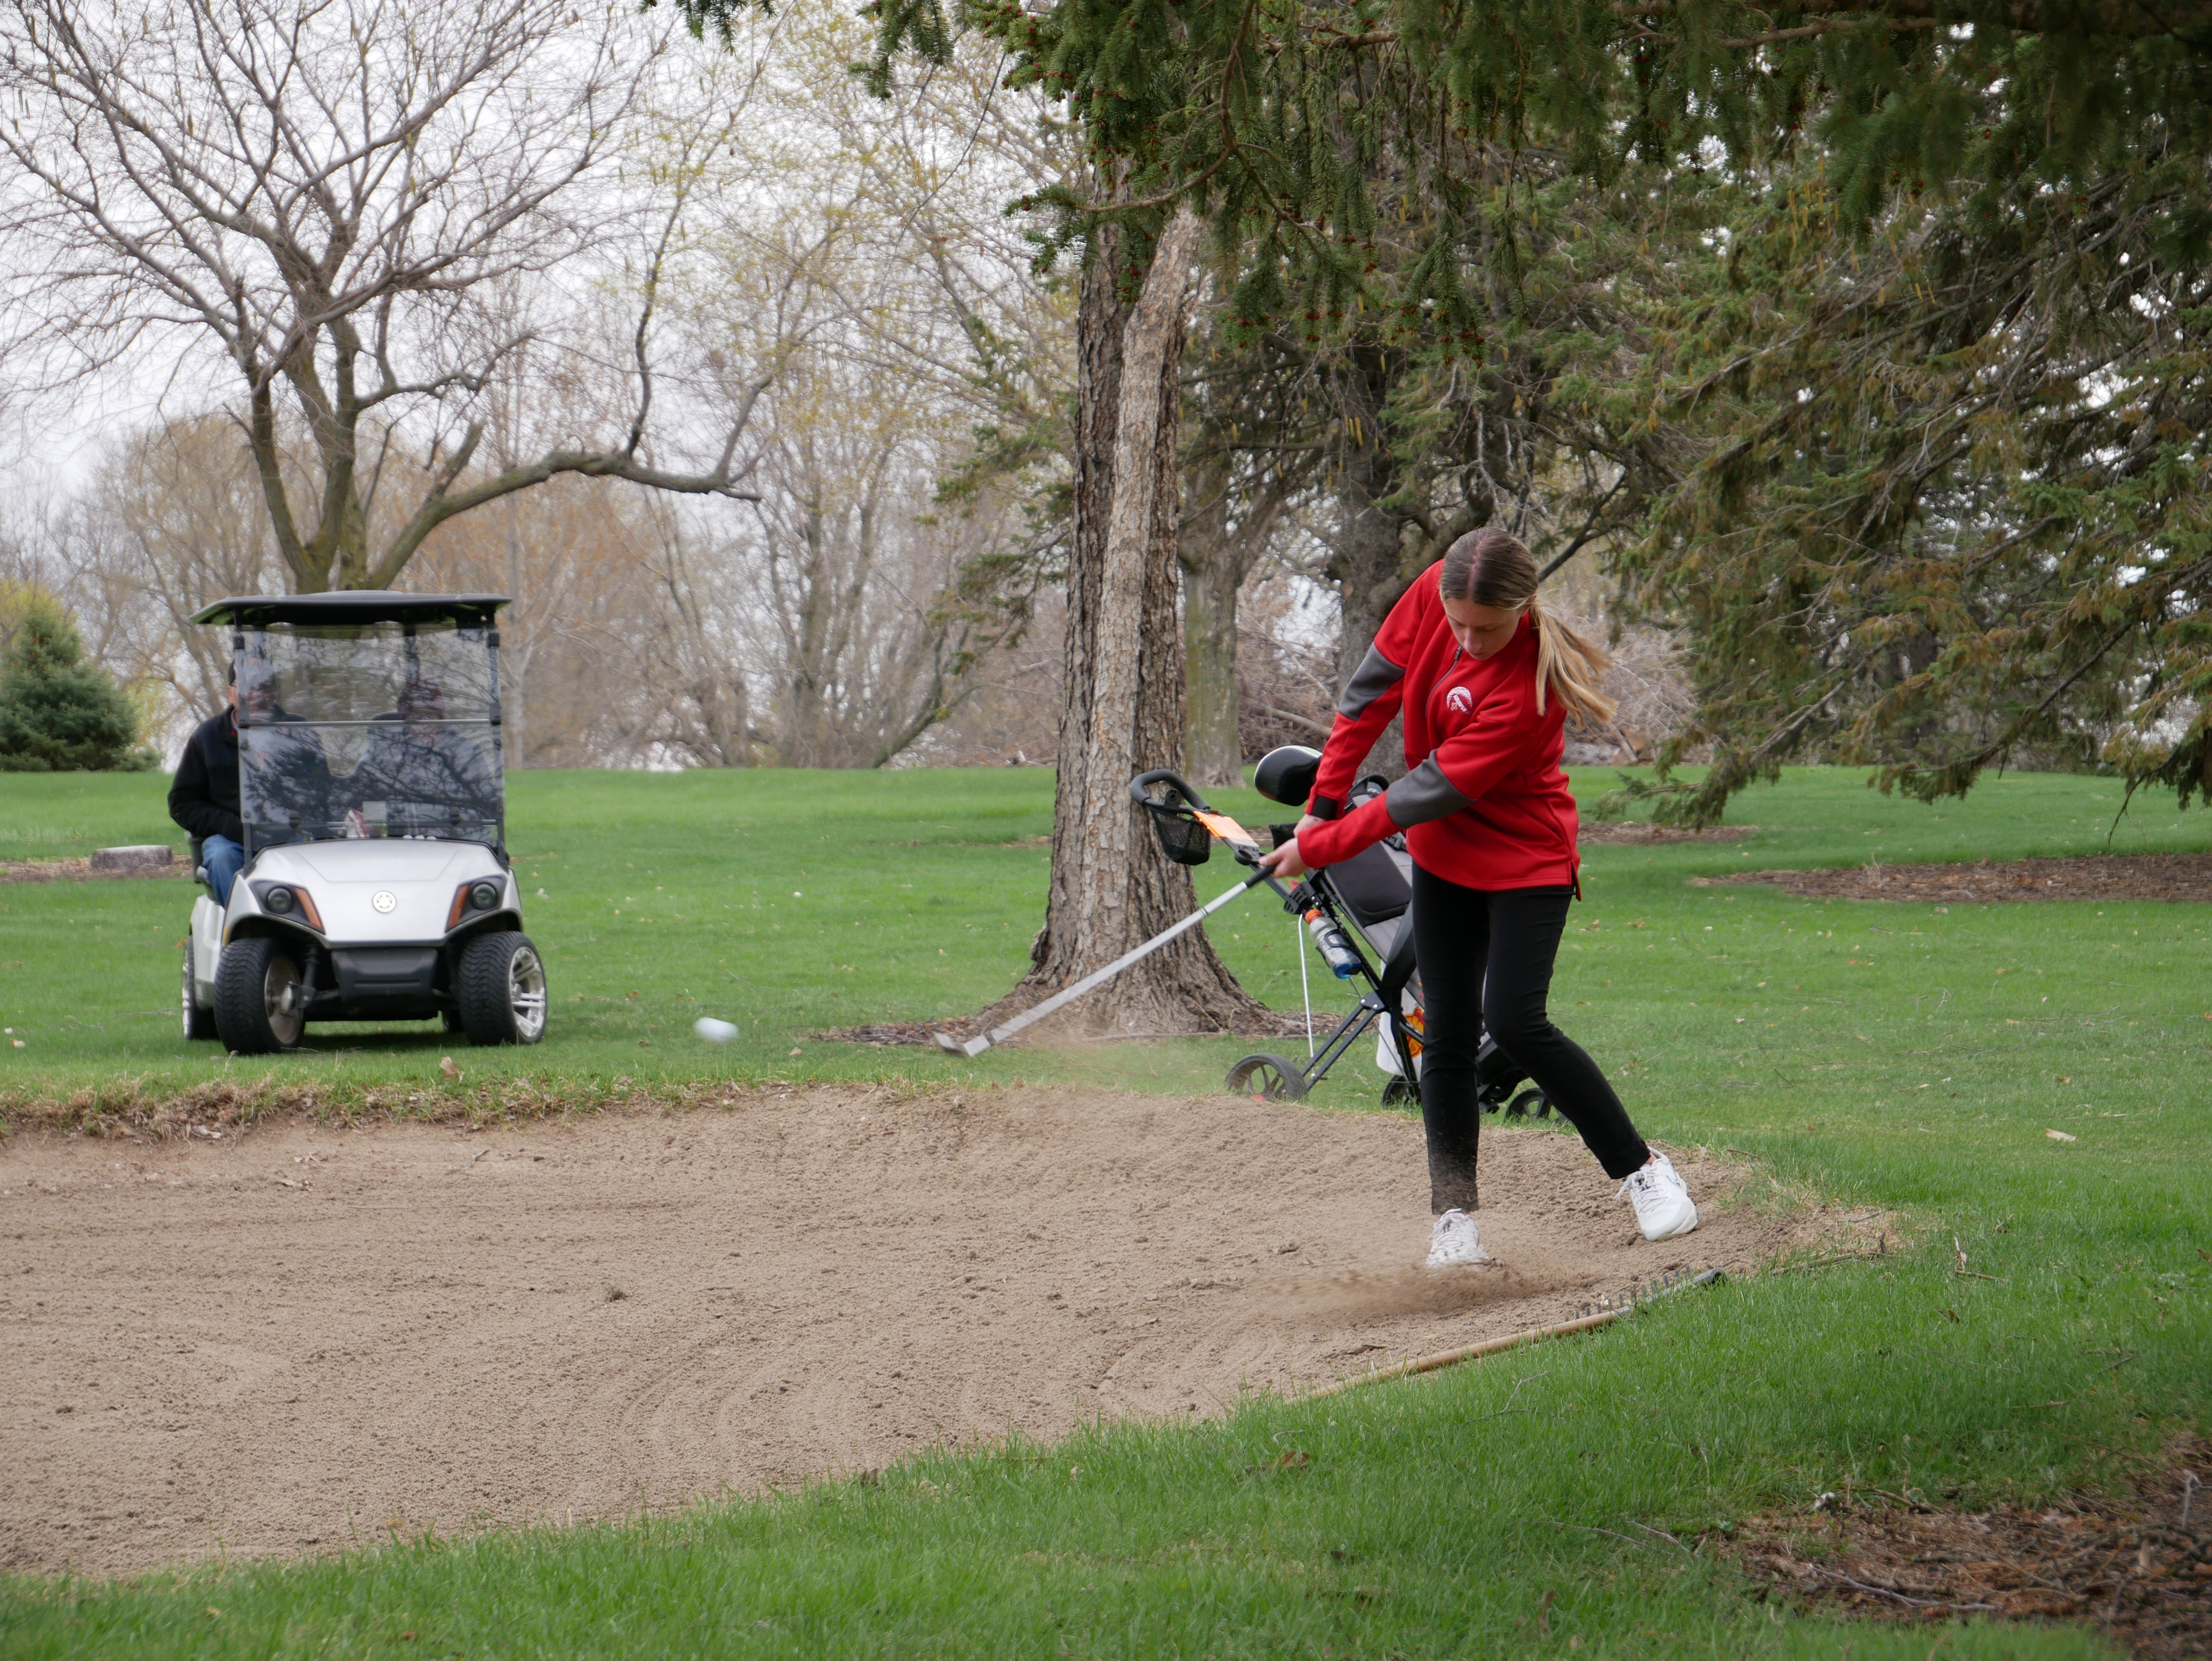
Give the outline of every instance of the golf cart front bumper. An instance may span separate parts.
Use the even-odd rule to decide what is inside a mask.
[[[222,929],[225,942],[256,934],[278,934],[300,945],[312,994],[305,1013],[310,1019],[421,1019],[457,1009],[453,970],[465,942],[488,930],[521,928],[518,890],[512,873],[483,843],[374,838],[284,845],[262,850],[235,885]],[[478,904],[472,893],[487,886],[496,892],[492,905]],[[290,904],[270,905],[279,888],[290,891]]]

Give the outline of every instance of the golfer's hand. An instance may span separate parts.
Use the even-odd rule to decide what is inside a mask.
[[[1262,855],[1258,863],[1261,869],[1272,876],[1285,879],[1296,880],[1309,873],[1310,869],[1301,856],[1298,842],[1295,837],[1291,840]]]

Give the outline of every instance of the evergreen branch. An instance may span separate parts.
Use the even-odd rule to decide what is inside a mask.
[[[1881,31],[1907,31],[1932,29],[1944,26],[1937,20],[1930,18],[1872,18],[1818,22],[1747,36],[1725,39],[1717,43],[1724,49],[1741,50],[1836,33],[1866,33]],[[1672,46],[1681,43],[1656,34],[1652,39]]]
[[[1996,3],[1960,4],[1954,0],[1798,0],[1771,8],[1774,16],[1831,17],[1848,13],[1860,19],[1925,27],[1988,22],[2025,34],[2058,33],[2147,40],[2212,27],[2212,4],[2203,0],[2174,0],[2167,5],[2144,0],[1996,0]],[[1635,19],[1679,16],[1692,9],[1705,10],[1692,0],[1614,0],[1609,9],[1615,16]],[[1753,40],[1798,38],[1795,30]]]

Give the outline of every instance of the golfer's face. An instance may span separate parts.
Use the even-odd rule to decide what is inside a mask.
[[[1486,660],[1510,644],[1521,616],[1517,610],[1507,610],[1449,598],[1441,601],[1455,640],[1461,649],[1477,660]]]

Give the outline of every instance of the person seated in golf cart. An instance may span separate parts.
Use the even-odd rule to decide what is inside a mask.
[[[416,677],[402,685],[395,711],[373,721],[365,751],[347,789],[356,803],[354,825],[358,834],[466,833],[468,826],[495,824],[501,815],[501,783],[492,755],[473,727],[449,723],[447,697],[438,683]]]
[[[198,725],[188,740],[168,795],[170,817],[199,843],[199,861],[218,904],[227,905],[233,885],[244,866],[246,836],[241,815],[239,720],[241,699],[235,664],[226,680],[226,710]],[[290,760],[284,771],[290,782],[290,824],[313,823],[327,795],[330,780],[320,747],[312,733],[283,733],[278,740]],[[246,720],[258,727],[290,722],[276,700],[275,681],[264,665],[250,665],[245,699]],[[264,845],[282,837],[271,837],[265,826],[258,840]]]
[[[199,843],[199,858],[218,904],[228,904],[231,887],[243,865],[245,834],[240,812],[236,673],[233,666],[225,687],[226,709],[198,726],[188,739],[168,795],[170,818]]]

